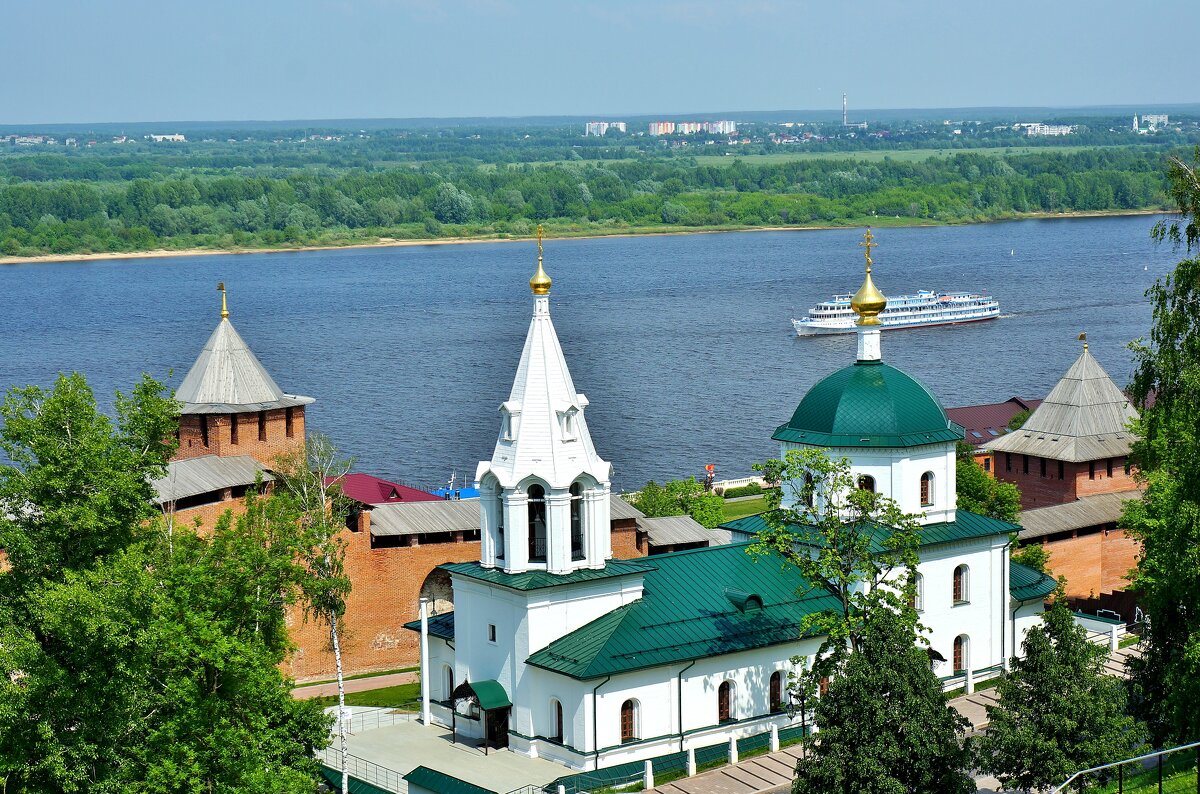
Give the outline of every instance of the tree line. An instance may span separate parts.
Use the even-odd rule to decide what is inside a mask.
[[[555,233],[610,233],[624,230],[823,225],[874,221],[951,223],[994,220],[1032,212],[1115,211],[1165,207],[1168,201],[1163,165],[1167,150],[1147,146],[998,156],[970,152],[918,161],[815,159],[775,162],[737,158],[711,165],[692,159],[646,159],[495,166],[453,161],[384,167],[339,169],[335,167],[168,168],[162,163],[111,164],[67,157],[45,164],[57,178],[36,181],[14,175],[15,164],[0,160],[10,174],[0,182],[0,255],[14,256],[202,247],[225,248],[331,245],[380,239],[528,235],[539,222]]]

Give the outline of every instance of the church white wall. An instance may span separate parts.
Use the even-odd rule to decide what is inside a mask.
[[[956,494],[956,472],[953,442],[948,442],[908,448],[830,448],[825,450],[831,459],[849,458],[854,477],[867,474],[875,480],[877,492],[894,500],[905,513],[924,514],[923,524],[955,520]],[[924,507],[920,502],[920,479],[925,472],[932,472],[934,476],[931,492],[932,504]],[[789,442],[781,442],[781,453],[785,455],[788,450],[812,448]],[[796,501],[785,488],[784,506],[792,506]]]
[[[545,692],[528,674],[533,668],[526,667],[524,660],[557,639],[642,596],[642,579],[634,576],[608,579],[530,591],[517,591],[490,585],[468,577],[452,576],[455,598],[455,678],[456,682],[494,679],[502,685],[513,703],[510,730],[525,736],[535,736],[544,731],[534,711],[543,700],[548,708]],[[579,697],[572,701],[564,700],[564,723],[568,722],[572,702],[579,703]],[[494,643],[490,638],[489,626],[496,626]]]
[[[1013,625],[1014,636],[1013,645],[1015,649],[1012,655],[1023,656],[1023,645],[1027,632],[1034,627],[1042,625],[1043,601],[1035,601],[1022,604],[1015,609]]]
[[[935,672],[942,677],[953,674],[953,648],[955,637],[967,635],[968,665],[973,671],[1001,663],[1011,651],[1005,638],[1010,631],[1009,595],[1007,591],[1007,538],[998,537],[969,542],[945,544],[921,549],[918,570],[922,577],[922,591],[920,622],[930,630],[926,635],[932,648],[948,660],[935,666]],[[968,567],[969,603],[955,604],[953,598],[954,571],[960,564]]]

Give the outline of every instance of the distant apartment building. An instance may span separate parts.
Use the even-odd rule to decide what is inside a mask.
[[[688,135],[700,133],[734,135],[737,130],[737,122],[729,120],[708,122],[650,122],[649,127],[649,135],[654,136],[673,134]]]
[[[1064,136],[1073,133],[1076,129],[1076,125],[1059,125],[1039,123],[1018,123],[1012,126],[1014,130],[1023,130],[1027,136]]]
[[[186,137],[182,134],[150,134],[143,137],[157,143],[166,142],[186,142]]]
[[[1168,114],[1143,114],[1141,120],[1143,124],[1153,130],[1160,126],[1167,126],[1169,122],[1169,118]]]
[[[623,133],[627,131],[627,126],[626,122],[614,122],[594,121],[585,123],[585,137],[590,136],[602,137],[611,129],[616,129]]]

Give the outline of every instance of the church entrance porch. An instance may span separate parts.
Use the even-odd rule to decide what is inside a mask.
[[[508,725],[512,704],[502,686],[493,679],[473,683],[465,682],[454,689],[451,695],[451,724],[453,741],[458,742],[460,716],[482,725],[482,746],[486,755],[489,748],[503,749],[508,747]],[[468,728],[467,735],[471,735],[475,732]]]

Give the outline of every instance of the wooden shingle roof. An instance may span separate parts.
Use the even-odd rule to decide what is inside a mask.
[[[306,405],[315,401],[310,397],[286,394],[278,386],[228,320],[223,318],[208,340],[192,367],[176,391],[175,397],[181,404],[181,414],[237,413],[266,410]]]
[[[1127,455],[1134,437],[1128,428],[1129,422],[1138,416],[1130,401],[1086,348],[1021,428],[997,439],[990,446],[993,452],[1017,453],[1070,462],[1080,462]]]

